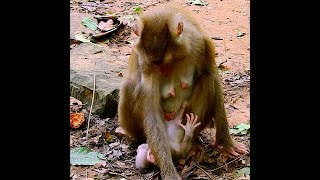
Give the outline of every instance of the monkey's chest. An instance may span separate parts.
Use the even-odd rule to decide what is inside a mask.
[[[165,119],[170,120],[174,119],[175,116],[177,112],[180,108],[183,102],[190,99],[192,91],[192,81],[189,82],[181,80],[181,78],[166,78],[161,81],[160,85],[161,101],[161,105],[164,113]]]

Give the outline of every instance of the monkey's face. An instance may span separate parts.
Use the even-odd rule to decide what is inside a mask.
[[[157,65],[166,64],[169,62],[164,60],[167,55],[168,45],[169,47],[171,43],[171,36],[167,23],[163,22],[160,18],[159,20],[158,18],[156,22],[148,22],[148,18],[147,20],[144,20],[141,33],[140,35],[140,39],[138,43],[138,47],[139,49],[145,57],[143,58],[147,61]]]
[[[164,34],[166,35],[157,36],[156,34],[152,33],[143,33],[141,37],[141,48],[145,55],[147,59],[147,61],[151,62],[151,63],[159,65],[163,63],[164,59],[164,56],[166,52],[168,41],[168,35]]]

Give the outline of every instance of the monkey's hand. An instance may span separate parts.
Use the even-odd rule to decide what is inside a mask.
[[[190,113],[190,116],[187,114],[186,113],[187,119],[186,125],[181,124],[181,121],[179,125],[185,130],[185,137],[191,137],[193,135],[194,129],[200,125],[202,123],[200,122],[197,123],[197,120],[198,116],[193,114],[194,113]]]

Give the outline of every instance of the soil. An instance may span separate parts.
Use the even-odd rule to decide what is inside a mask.
[[[186,0],[167,0],[157,1],[145,0],[127,1],[119,0],[115,2],[108,0],[95,1],[79,0],[70,0],[70,12],[80,12],[97,15],[103,15],[107,12],[116,13],[124,18],[134,14],[132,9],[139,6],[144,11],[153,6],[157,6],[164,3],[174,3],[186,7],[192,11],[194,15],[214,41],[216,48],[217,56],[216,60],[219,67],[224,89],[225,101],[225,105],[230,126],[230,128],[241,123],[250,123],[250,0],[235,0],[231,1],[221,0],[206,0],[208,6],[201,6],[188,4]],[[91,151],[95,151],[106,155],[107,159],[106,164],[100,166],[74,166],[70,165],[70,179],[84,179],[88,178],[99,179],[160,179],[159,169],[151,169],[146,174],[142,174],[134,168],[135,153],[138,145],[131,139],[117,132],[118,124],[117,116],[112,118],[103,119],[91,115],[88,142],[86,140],[88,114],[89,110],[85,111],[85,121],[81,127],[77,129],[70,128],[70,149],[88,145]],[[235,172],[244,167],[250,167],[250,154],[246,154],[237,158],[227,155],[222,150],[212,148],[212,144],[214,137],[214,129],[205,129],[199,136],[198,141],[205,152],[200,157],[192,155],[184,161],[174,162],[178,171],[184,179],[250,179],[250,176],[244,176],[238,177]],[[110,48],[122,64],[126,65],[128,60],[133,43],[138,38],[135,34],[131,33],[130,24],[128,20],[128,25],[112,34],[109,38],[108,43],[99,43],[105,48]],[[249,150],[250,144],[250,132],[245,135],[232,135],[234,140],[245,145]],[[73,42],[69,48],[74,48],[78,43]]]

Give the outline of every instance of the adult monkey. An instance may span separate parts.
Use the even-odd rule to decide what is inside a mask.
[[[234,144],[229,133],[229,127],[224,106],[224,101],[221,81],[217,67],[215,63],[215,51],[213,43],[211,39],[202,29],[188,10],[183,10],[179,7],[171,5],[162,5],[145,12],[138,18],[136,23],[133,27],[133,31],[139,38],[138,42],[133,48],[128,64],[127,71],[124,76],[123,84],[121,85],[118,112],[120,125],[125,131],[129,135],[141,142],[147,142],[155,158],[163,179],[181,179],[175,169],[170,151],[170,147],[168,143],[164,121],[174,119],[176,113],[184,102],[186,101],[191,105],[186,113],[191,112],[198,115],[198,121],[202,124],[194,131],[194,138],[206,127],[213,127],[213,118],[216,129],[216,139],[213,147],[220,145],[233,155],[237,155],[237,152],[244,154],[246,150],[240,148]]]

